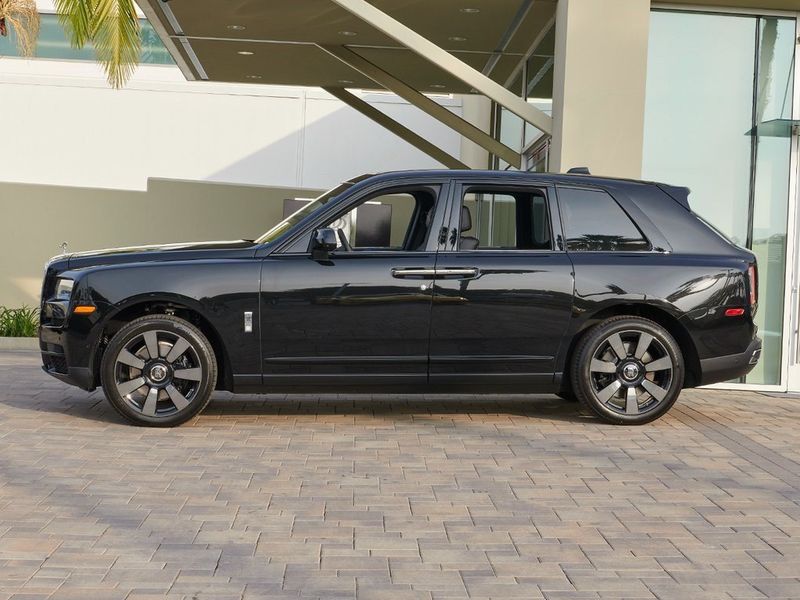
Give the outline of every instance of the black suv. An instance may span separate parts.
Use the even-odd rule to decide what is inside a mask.
[[[41,349],[46,373],[90,391],[101,385],[114,408],[127,419],[143,425],[170,426],[189,420],[206,406],[214,388],[236,392],[343,391],[552,392],[576,398],[605,421],[636,425],[658,418],[673,405],[682,388],[737,378],[749,372],[761,354],[755,324],[757,276],[755,255],[729,242],[689,210],[688,190],[661,184],[578,175],[467,171],[417,171],[354,178],[313,201],[285,200],[286,218],[258,240],[114,249],[55,257],[47,266],[42,293]]]

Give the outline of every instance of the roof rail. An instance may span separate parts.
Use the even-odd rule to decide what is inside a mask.
[[[573,168],[568,169],[567,174],[576,174],[591,175],[591,174],[588,167],[573,167]]]

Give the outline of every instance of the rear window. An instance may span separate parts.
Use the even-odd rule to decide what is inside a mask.
[[[696,213],[692,212],[693,215],[703,224],[709,229],[723,240],[733,246],[742,247],[733,240],[727,235],[708,221]]]
[[[645,251],[650,249],[650,245],[626,213],[609,194],[603,191],[560,187],[558,191],[559,202],[566,239],[567,250],[575,252]]]

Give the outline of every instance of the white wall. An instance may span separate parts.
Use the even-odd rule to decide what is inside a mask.
[[[186,82],[176,66],[142,66],[123,91],[109,89],[97,64],[75,61],[29,60],[0,57],[0,113],[3,117],[3,142],[0,146],[0,181],[11,182],[144,190],[150,177],[324,189],[360,173],[413,168],[437,168],[441,165],[321,90],[257,85],[233,85],[203,82]],[[462,153],[461,137],[392,94],[364,94],[366,100],[459,158]],[[461,99],[442,96],[439,101],[458,114],[463,114]]]

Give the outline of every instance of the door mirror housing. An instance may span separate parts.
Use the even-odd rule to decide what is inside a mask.
[[[330,253],[336,250],[338,246],[337,239],[337,235],[334,229],[330,228],[320,228],[314,232],[312,243],[312,258],[317,260],[322,259],[327,259]]]

